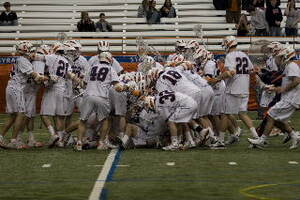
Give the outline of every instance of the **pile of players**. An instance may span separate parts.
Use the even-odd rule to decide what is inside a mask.
[[[109,43],[105,41],[98,41],[98,53],[87,61],[80,53],[81,47],[80,42],[73,40],[54,44],[51,48],[45,45],[35,49],[31,43],[25,41],[17,44],[17,51],[20,55],[13,67],[6,91],[7,111],[10,117],[0,132],[0,147],[5,148],[21,149],[31,147],[39,147],[43,145],[36,141],[33,134],[33,119],[36,114],[35,107],[37,93],[41,87],[45,87],[42,101],[40,114],[42,121],[50,134],[49,147],[65,147],[73,144],[75,150],[80,151],[84,149],[95,148],[103,150],[121,147],[125,149],[135,147],[161,148],[165,150],[174,150],[194,148],[200,146],[218,149],[239,141],[241,130],[234,115],[237,115],[243,121],[250,131],[252,139],[248,138],[251,147],[263,147],[267,144],[266,139],[274,125],[287,135],[285,142],[292,140],[291,149],[297,148],[300,142],[300,137],[286,121],[300,105],[300,68],[293,60],[296,52],[290,47],[274,42],[268,45],[271,55],[263,70],[277,74],[282,80],[281,85],[277,87],[273,85],[272,80],[265,80],[262,75],[261,69],[254,68],[248,56],[243,52],[237,50],[238,44],[234,36],[225,37],[222,44],[226,54],[225,60],[214,60],[214,55],[194,40],[188,41],[178,40],[175,45],[176,53],[170,55],[165,63],[157,63],[152,56],[143,56],[136,72],[124,72],[122,66],[111,56]],[[257,131],[247,113],[249,95],[250,77],[252,73],[257,76],[257,81],[263,91],[264,101],[272,101],[267,98],[272,93],[281,94],[281,98],[276,100]],[[75,107],[80,111],[79,120],[71,123],[71,117]],[[13,125],[12,137],[9,142],[4,141],[4,136]],[[23,143],[21,136],[27,128],[29,140]],[[225,142],[225,136],[226,132],[231,133]]]

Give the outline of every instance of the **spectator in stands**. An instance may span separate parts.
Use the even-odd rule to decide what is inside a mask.
[[[109,24],[106,20],[105,14],[104,13],[100,13],[99,18],[100,18],[98,22],[96,24],[96,31],[99,32],[112,32],[112,25]]]
[[[165,0],[164,4],[160,10],[161,17],[171,18],[175,18],[176,16],[176,11],[174,7],[173,8],[171,0]]]
[[[227,23],[233,23],[238,24],[240,19],[241,13],[241,0],[227,0],[226,13],[226,19]]]
[[[264,9],[260,7],[255,7],[253,6],[249,8],[248,12],[250,13],[251,17],[251,29],[253,29],[252,33],[253,32],[255,36],[267,36],[268,34],[268,24],[266,20],[265,14],[265,10]]]
[[[149,3],[149,8],[147,12],[146,11],[146,15],[147,23],[150,24],[155,24],[160,23],[160,20],[161,16],[159,11],[155,8],[156,6],[156,1],[154,0],[150,0]]]
[[[18,19],[17,14],[13,11],[11,11],[11,6],[10,2],[5,2],[3,5],[5,9],[6,10],[2,12],[0,16],[0,25],[5,26],[18,25]]]
[[[284,15],[287,16],[286,24],[285,28],[285,32],[286,36],[297,36],[298,34],[298,24],[300,21],[300,10],[296,8],[295,4],[295,0],[289,0],[286,8],[285,11]]]
[[[146,13],[149,9],[149,0],[143,0],[141,5],[139,6],[137,16],[138,18],[142,18],[146,17]]]
[[[266,7],[271,6],[271,0],[266,0]],[[276,0],[276,6],[278,6],[279,7],[281,3],[281,1],[280,0]]]
[[[81,12],[81,19],[77,24],[77,28],[79,32],[94,32],[96,31],[94,22],[89,18],[88,12]]]
[[[247,36],[249,32],[249,23],[247,19],[247,16],[244,14],[241,15],[241,16],[238,24],[236,24],[237,32],[237,36]]]
[[[267,7],[266,12],[266,19],[268,23],[269,27],[270,36],[281,36],[281,28],[280,26],[283,19],[281,10],[278,6],[277,0],[271,0],[271,5]]]
[[[253,0],[252,5],[252,6],[262,8],[264,8],[265,0]],[[252,7],[248,8],[251,9],[251,8]]]

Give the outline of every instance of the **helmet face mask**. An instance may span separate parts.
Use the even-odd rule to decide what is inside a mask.
[[[33,46],[31,42],[27,41],[21,41],[16,44],[16,49],[17,53],[21,54],[19,55],[29,56],[32,52],[32,50]]]
[[[175,46],[175,50],[177,54],[181,54],[185,53],[186,49],[186,44],[184,40],[177,40]]]
[[[222,43],[222,47],[223,47],[226,53],[228,53],[231,48],[236,47],[238,43],[237,42],[236,37],[232,36],[228,36],[224,38]]]

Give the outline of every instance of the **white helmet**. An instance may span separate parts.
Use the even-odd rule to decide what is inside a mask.
[[[284,48],[283,44],[282,44],[279,42],[274,41],[272,42],[268,45],[267,46],[268,49],[270,49],[271,53],[273,56],[277,56],[278,53]]]
[[[155,62],[154,58],[150,56],[146,56],[143,60],[143,63],[152,67],[154,66]]]
[[[69,40],[65,43],[68,43],[72,45],[75,49],[79,50],[83,47],[82,46],[78,40]]]
[[[284,63],[290,60],[296,56],[296,54],[295,50],[292,46],[289,46],[282,48],[277,55],[278,56],[283,56],[284,62]]]
[[[53,44],[52,47],[51,52],[54,53],[58,52],[59,51],[64,51],[64,46],[61,42],[57,42]]]
[[[31,50],[33,47],[32,43],[28,41],[21,41],[17,43],[16,46],[16,50],[19,54],[24,55],[29,55],[31,52]]]
[[[113,62],[113,58],[111,53],[107,52],[102,52],[101,54],[100,52],[99,59],[100,61],[108,63],[108,64],[112,64]]]
[[[76,57],[76,52],[77,52],[75,48],[69,43],[67,43],[67,42],[63,44],[64,52],[64,56],[70,61],[74,61],[74,60]]]
[[[174,56],[173,56],[169,62],[168,61],[167,66],[171,66],[174,67],[184,62],[185,59],[183,55],[179,54],[178,54]]]
[[[207,51],[207,58],[208,60],[212,60],[214,57],[213,53],[209,51]]]
[[[195,60],[198,59],[202,60],[203,59],[207,56],[207,50],[200,48],[199,47],[193,55],[193,57]]]
[[[177,40],[175,43],[175,51],[178,53],[183,53],[185,50],[187,44],[186,43],[184,40]]]
[[[105,41],[101,40],[103,41],[99,41],[97,45],[98,49],[99,52],[103,52],[108,51],[110,50],[110,46],[109,42]]]
[[[195,40],[191,40],[187,43],[186,48],[191,49],[195,49],[199,47],[201,45]]]
[[[235,46],[237,46],[238,43],[236,37],[232,36],[228,36],[224,38],[222,44],[222,46],[225,50],[227,53],[229,50],[229,49]]]

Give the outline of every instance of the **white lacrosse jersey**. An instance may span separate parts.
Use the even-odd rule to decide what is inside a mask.
[[[109,89],[111,86],[113,82],[119,82],[119,78],[116,71],[110,65],[102,63],[98,63],[100,64],[95,64],[90,67],[90,69],[85,77],[85,81],[87,82],[86,93],[86,95],[92,96],[96,96],[106,98],[110,97],[109,96]]]
[[[123,68],[118,61],[114,58],[113,59],[112,67],[117,73],[118,75],[122,70],[123,72]],[[99,64],[100,63],[99,56],[100,55],[94,55],[96,56],[92,56],[88,61],[91,67],[92,66],[96,64]]]
[[[73,73],[79,77],[84,77],[85,73],[89,70],[89,66],[90,66],[87,60],[84,56],[80,55],[76,60],[75,58],[73,65],[71,66],[72,70],[72,74]]]
[[[16,59],[16,63],[14,64],[13,65],[12,70],[10,73],[10,79],[8,82],[8,86],[13,87],[16,89],[18,89],[23,90],[25,85],[27,81],[30,76],[29,76],[33,71],[33,66],[28,59],[22,56],[21,56]]]
[[[174,54],[171,54],[167,57],[167,61],[171,61],[176,55],[179,55],[176,53],[172,53]]]
[[[197,86],[187,79],[185,75],[180,72],[179,70],[171,68],[168,68],[166,71],[161,74],[156,83],[156,90],[159,92],[166,91],[164,90],[169,90],[177,92],[180,92],[184,94],[191,95],[197,93],[201,91]]]
[[[229,71],[233,71],[233,69],[236,73],[233,77],[229,78],[226,83],[226,93],[232,94],[245,95],[249,94],[250,78],[249,72],[253,69],[253,65],[248,56],[244,52],[240,51],[232,51],[226,55],[225,62],[225,68],[229,70]]]
[[[52,88],[60,92],[65,92],[66,86],[66,77],[68,72],[72,72],[72,70],[67,59],[64,57],[60,55],[53,54],[51,55],[46,55],[45,58],[46,63],[45,61],[46,66],[48,69],[49,75],[56,76],[57,76],[58,80],[57,82],[53,84]]]
[[[150,111],[148,112],[144,109],[143,109],[140,114],[139,117],[139,122],[138,126],[142,128],[148,135],[162,135],[167,131],[167,127],[166,122],[158,112],[154,112]]]
[[[290,62],[285,68],[284,72],[283,73],[284,77],[282,79],[282,87],[285,87],[292,82],[291,78],[294,77],[300,77],[300,67],[294,62]],[[299,107],[300,103],[300,84],[288,92],[286,92],[282,93],[281,97],[281,101],[282,100],[289,102],[298,107]]]
[[[156,109],[165,120],[167,120],[176,112],[180,112],[180,110],[190,109],[194,102],[194,100],[186,95],[179,92],[169,91],[171,90],[166,90],[159,93],[159,94],[155,96],[155,107]]]
[[[211,60],[210,60],[205,64],[204,69],[204,75],[207,75],[213,77],[211,78],[215,78],[219,76],[220,75],[220,71],[217,67],[217,63]],[[211,87],[213,88],[215,94],[220,94],[224,93],[225,89],[225,84],[224,80],[222,80]]]
[[[29,78],[27,81],[26,85],[24,90],[25,90],[26,93],[36,94],[40,87],[40,85],[35,82],[34,82],[32,78]],[[33,61],[32,63],[33,67],[33,71],[40,74],[40,75],[44,75],[45,65],[45,63],[41,61]]]
[[[278,67],[276,63],[275,62],[275,58],[272,57],[274,56],[271,56],[267,59],[266,64],[266,69],[269,71],[278,71]]]

